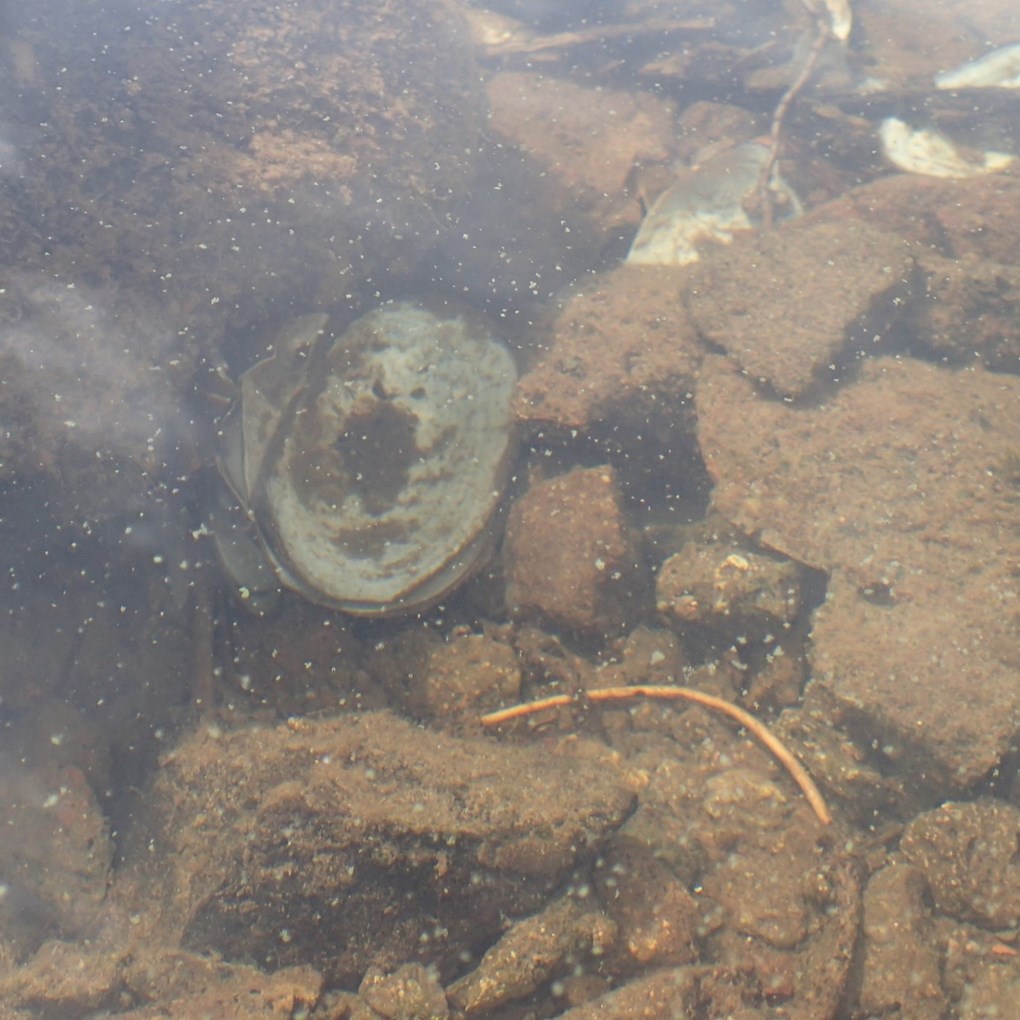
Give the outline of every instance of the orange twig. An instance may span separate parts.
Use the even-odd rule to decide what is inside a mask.
[[[800,788],[822,824],[830,824],[832,817],[822,795],[806,770],[787,747],[778,740],[761,721],[730,702],[691,688],[667,686],[640,685],[631,687],[616,687],[590,690],[585,693],[586,699],[593,703],[622,701],[637,697],[690,701],[726,715],[735,720],[761,742],[786,769]],[[492,727],[548,709],[571,704],[574,699],[569,695],[557,695],[485,714],[481,719],[483,726]]]

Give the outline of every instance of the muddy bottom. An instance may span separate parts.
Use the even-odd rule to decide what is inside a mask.
[[[1020,170],[986,171],[982,147],[1016,145],[1016,89],[938,90],[934,77],[1014,38],[1012,5],[948,2],[919,14],[910,2],[763,5],[760,24],[718,3],[581,3],[574,18],[533,3],[435,4],[435,22],[398,4],[301,5],[216,31],[213,0],[183,22],[214,33],[206,106],[174,104],[178,43],[145,75],[137,50],[99,71],[117,97],[64,109],[44,70],[66,58],[39,24],[1,47],[0,76],[39,125],[38,188],[3,166],[12,249],[0,318],[0,538],[7,554],[0,610],[0,1016],[14,1020],[721,1018],[736,1020],[980,1020],[1015,1016],[1020,994],[1020,302]],[[216,548],[229,377],[277,355],[269,338],[294,315],[348,322],[381,302],[419,299],[487,318],[519,372],[510,403],[483,531],[437,559],[415,608],[332,599],[274,554],[258,476],[231,526],[249,538],[266,591],[253,592]],[[960,176],[899,172],[878,139],[889,111],[910,109],[959,139]],[[234,456],[244,467],[300,436],[295,408],[318,383],[314,367],[280,379],[271,440],[252,423]],[[402,426],[368,442],[350,477],[418,470],[417,432]],[[772,142],[783,187],[764,181],[738,202],[702,172],[735,151],[764,165]],[[111,124],[162,124],[148,170],[109,147]],[[624,261],[645,210],[667,235],[648,249],[683,253],[669,265]],[[95,60],[86,45],[70,76],[86,96]],[[468,511],[453,468],[441,512]],[[443,410],[476,398],[466,369]],[[402,53],[431,72],[409,90]],[[39,192],[39,222],[17,210]],[[378,381],[365,401],[394,396]]]

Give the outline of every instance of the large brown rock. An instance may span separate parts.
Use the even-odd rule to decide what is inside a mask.
[[[805,222],[820,221],[855,225],[861,221],[919,245],[922,250],[952,258],[975,256],[1005,265],[1015,262],[1016,240],[1013,225],[1020,214],[1020,177],[1006,174],[993,174],[969,178],[945,179],[909,174],[892,174],[853,189],[805,216]]]
[[[159,924],[158,937],[182,938],[184,946],[271,968],[311,964],[333,984],[355,987],[370,966],[386,968],[414,959],[449,974],[462,954],[489,943],[502,929],[503,917],[534,911],[576,864],[625,818],[634,797],[620,772],[590,759],[551,756],[541,749],[504,746],[490,738],[460,739],[420,729],[385,712],[219,735],[205,729],[178,748],[166,762],[151,797],[154,825],[149,837],[171,869],[146,876],[158,905],[145,922]],[[150,853],[144,840],[131,859],[144,875]]]
[[[752,384],[723,359],[707,362],[697,397],[702,453],[716,484],[712,499],[718,512],[764,544],[830,574],[827,599],[817,613],[813,631],[814,693],[916,780],[960,788],[992,769],[1013,744],[1020,727],[1015,564],[1020,551],[1014,453],[1020,446],[1020,378],[978,371],[956,372],[911,360],[877,359],[864,362],[859,378],[821,406],[796,408],[757,395]]]
[[[616,424],[622,418],[631,426],[627,431],[649,430],[666,412],[676,415],[676,409],[691,393],[702,352],[682,301],[681,284],[686,271],[678,267],[624,266],[599,276],[565,300],[550,329],[547,348],[519,382],[513,407],[518,421],[537,427],[588,430],[612,417]]]
[[[954,258],[926,255],[918,260],[925,282],[923,296],[919,295],[911,311],[912,326],[918,340],[952,363],[967,364],[977,357],[988,367],[1002,371],[1020,372],[1020,268],[972,256]]]
[[[696,326],[705,339],[728,353],[750,376],[783,396],[798,396],[821,382],[840,376],[861,351],[872,352],[890,330],[911,287],[914,263],[907,245],[896,236],[864,223],[815,223],[801,220],[769,232],[739,236],[730,247],[716,247],[702,259],[686,296]]]
[[[504,549],[508,583],[508,600],[514,613],[523,617],[538,615],[555,624],[590,634],[618,634],[640,609],[646,583],[641,571],[640,554],[624,515],[614,470],[608,466],[580,469],[535,484],[512,508]]]

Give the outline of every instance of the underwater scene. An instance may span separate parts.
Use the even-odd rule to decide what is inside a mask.
[[[36,0],[0,11],[0,1020],[975,1020],[1020,1017],[1020,6],[1013,0]]]

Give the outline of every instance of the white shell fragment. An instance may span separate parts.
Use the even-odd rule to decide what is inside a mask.
[[[730,243],[735,232],[752,229],[757,224],[748,210],[757,204],[759,178],[769,154],[768,146],[757,140],[729,148],[685,173],[654,201],[635,237],[626,261],[633,264],[682,265],[699,260],[698,246],[706,241]],[[799,214],[802,208],[797,196],[777,174],[773,174],[770,189],[780,219]]]
[[[848,0],[802,0],[802,4],[812,15],[824,17],[828,21],[829,30],[833,38],[841,42],[847,41],[850,35],[852,27],[852,11]]]
[[[935,86],[941,90],[976,88],[1020,88],[1020,44],[1013,44],[992,50],[981,57],[935,76]]]
[[[225,425],[221,470],[255,526],[262,547],[280,581],[311,600],[357,614],[377,615],[415,608],[436,599],[464,577],[490,547],[493,522],[501,497],[512,445],[510,401],[517,374],[510,352],[476,323],[455,315],[440,316],[408,303],[396,303],[365,315],[336,338],[326,330],[326,316],[309,316],[295,321],[279,335],[273,355],[252,367],[241,377],[239,401]],[[235,554],[232,561],[245,565],[249,558]]]
[[[930,128],[915,129],[898,118],[888,118],[880,125],[879,134],[886,160],[905,172],[943,178],[963,178],[1001,171],[1010,165],[1016,157],[1003,152],[968,150],[960,147],[942,133]]]

